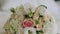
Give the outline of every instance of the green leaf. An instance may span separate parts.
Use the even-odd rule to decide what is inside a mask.
[[[11,12],[15,13],[15,9],[13,8],[9,9],[11,10]]]
[[[30,18],[33,17],[33,13],[31,9],[29,7],[30,13],[28,14]]]
[[[16,28],[12,23],[11,27],[12,31],[17,32],[18,28],[17,30],[17,26]]]
[[[28,30],[28,33],[31,34],[32,34],[32,31]]]
[[[43,15],[39,15],[39,17],[43,17]]]
[[[32,17],[34,15],[31,13],[30,12],[29,17]]]
[[[39,24],[39,20],[36,20],[36,24]]]
[[[43,34],[45,32],[41,31],[36,31],[37,34]]]
[[[44,33],[42,30],[38,32],[43,33]]]
[[[38,31],[36,31],[36,34],[40,34],[40,32]]]
[[[47,6],[43,5],[40,5],[46,8],[47,10]]]

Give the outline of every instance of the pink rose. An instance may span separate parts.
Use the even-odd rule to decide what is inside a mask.
[[[28,19],[30,20],[24,20],[23,23],[23,27],[33,27],[34,24],[32,20]]]

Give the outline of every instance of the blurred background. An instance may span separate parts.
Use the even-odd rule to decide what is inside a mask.
[[[11,13],[10,13],[8,9],[11,7],[15,7],[15,6],[20,5],[20,2],[18,2],[22,0],[17,0],[19,1],[15,0],[0,0],[0,33],[3,33],[4,30],[3,27],[5,23],[10,16]],[[47,5],[48,6],[48,10],[50,10],[50,12],[51,12],[54,17],[55,15],[56,22],[58,26],[58,28],[57,33],[60,34],[60,0],[43,0],[39,0],[39,3],[41,2],[40,1],[43,1],[41,3]],[[16,4],[17,4],[18,5],[16,5]]]
[[[60,0],[57,0],[55,1],[59,9],[58,13],[59,11],[59,14],[57,19],[58,25],[58,34],[60,34]]]

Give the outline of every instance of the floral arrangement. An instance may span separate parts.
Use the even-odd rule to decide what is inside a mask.
[[[46,10],[47,10],[47,6],[43,5],[40,5],[35,8],[35,11],[32,11],[32,7],[30,5],[27,10],[26,8],[28,7],[24,8],[24,5],[21,5],[15,8],[12,8],[10,9],[13,14],[12,14],[10,19],[8,20],[4,26],[4,28],[6,32],[6,34],[12,34],[10,33],[17,34],[17,32],[21,32],[18,34],[27,34],[23,32],[25,32],[24,29],[26,30],[26,28],[31,30],[28,30],[28,32],[29,34],[33,34],[33,31],[32,33],[31,28],[34,28],[35,29],[35,33],[38,34],[44,34],[44,29],[43,31],[44,25],[44,24],[48,22],[48,23],[52,22],[52,20],[51,16],[47,15]]]

